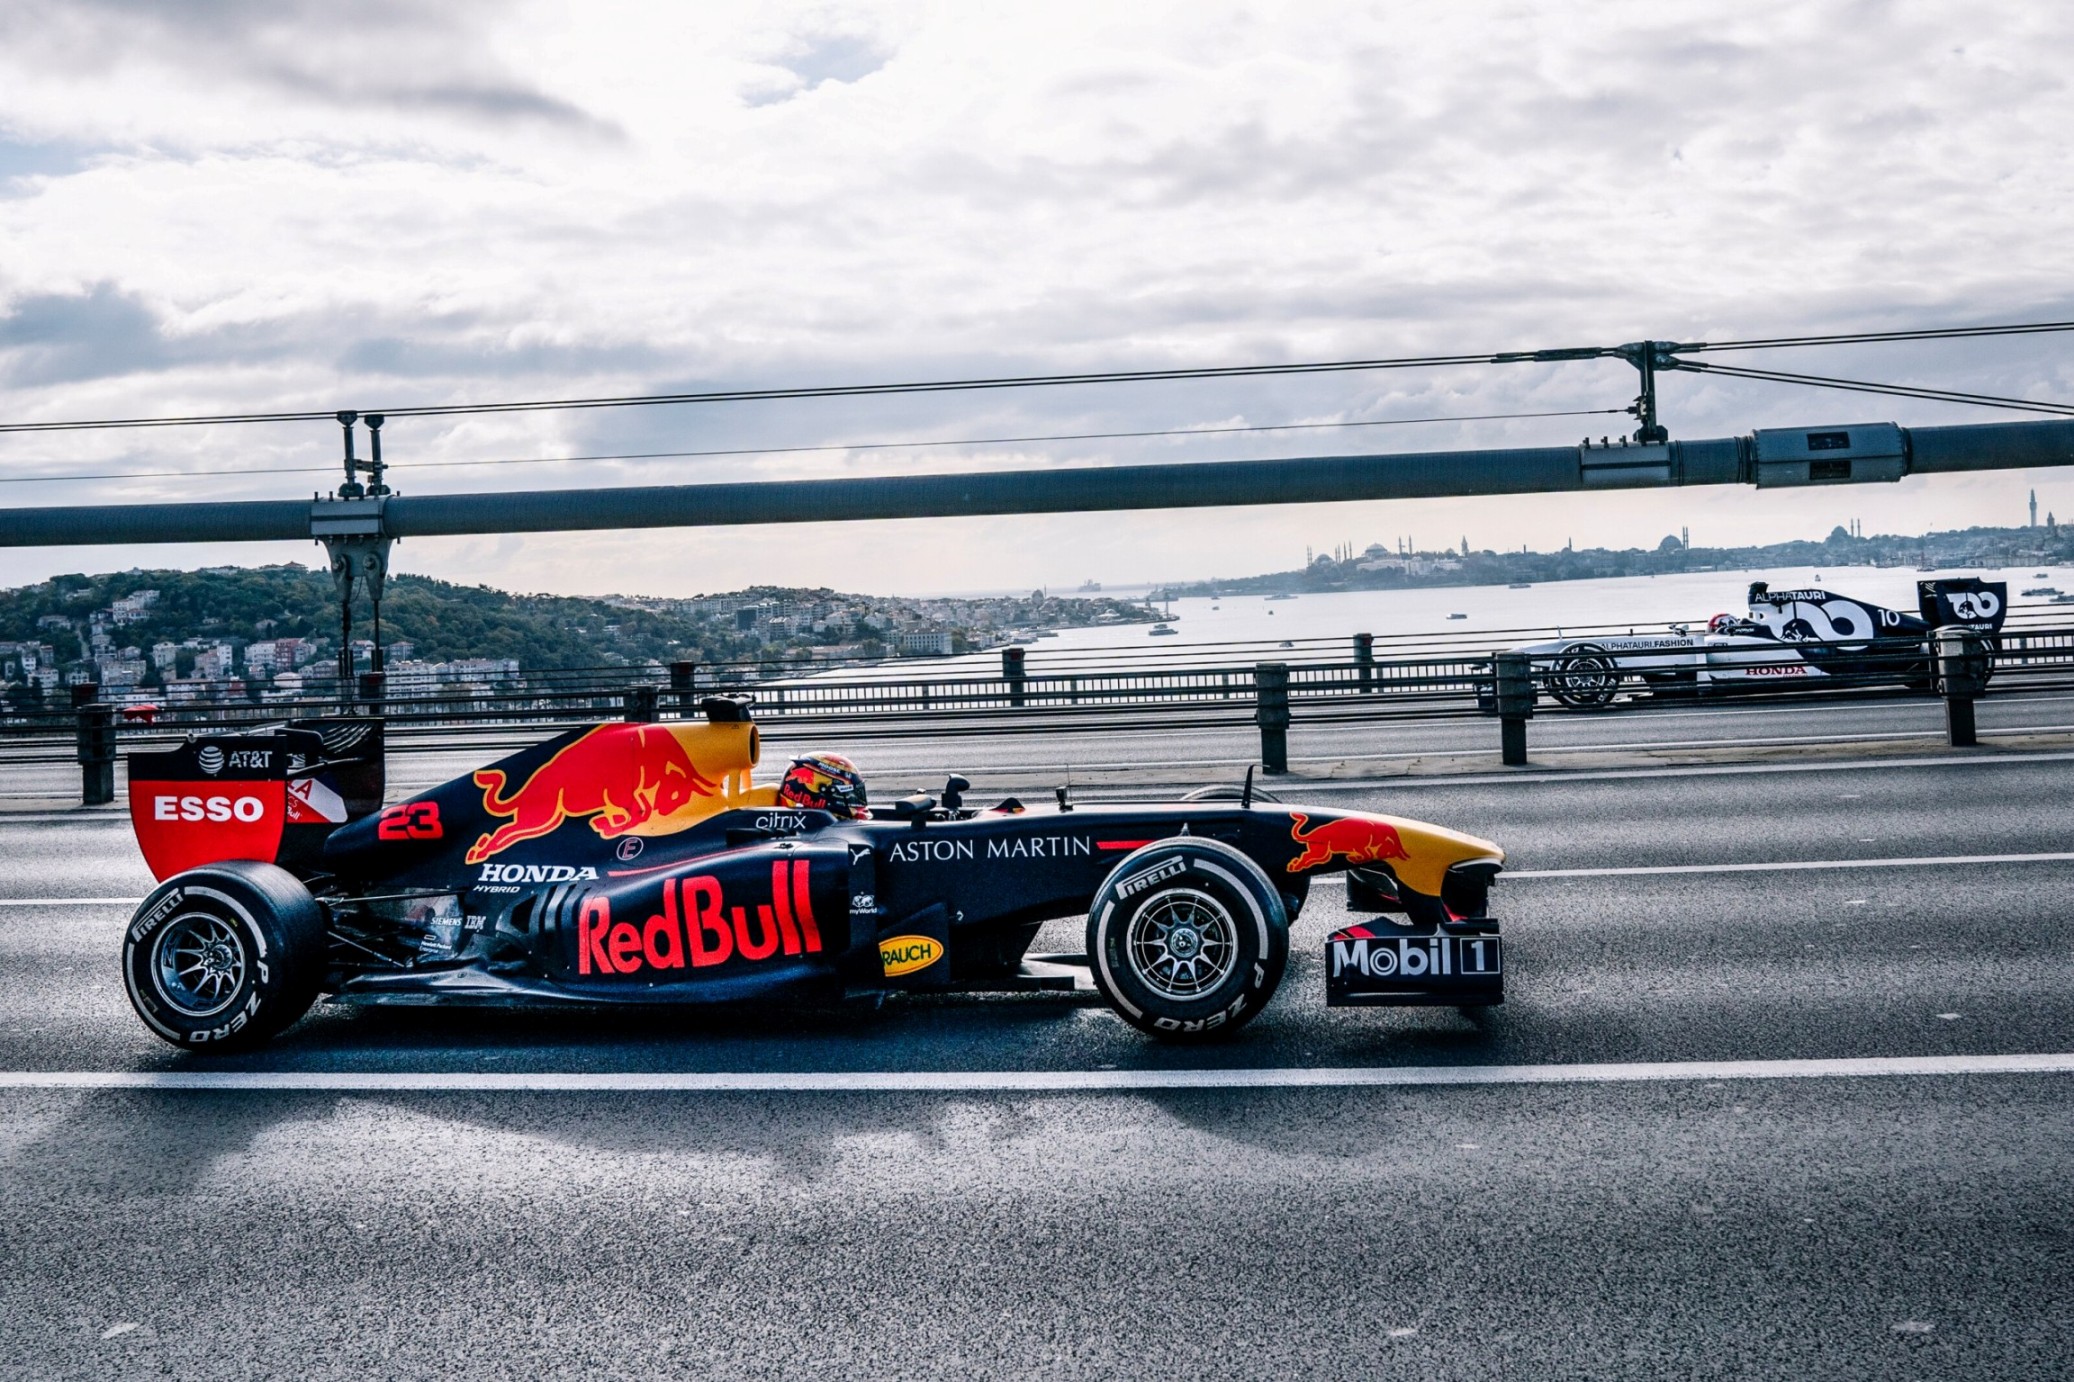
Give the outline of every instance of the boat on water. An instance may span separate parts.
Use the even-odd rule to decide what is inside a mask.
[[[1510,583],[1507,588],[1510,589],[1528,589],[1532,588],[1531,583],[1518,582],[1516,583]]]
[[[1148,631],[1148,636],[1177,636],[1179,632],[1166,623],[1157,623]]]
[[[2058,596],[2062,593],[2055,587],[2044,586],[2025,589],[2020,593],[2026,597],[2045,597]]]
[[[1276,593],[1265,598],[1269,601],[1286,601],[1298,599],[1297,595],[1286,593]]]
[[[2056,605],[2065,604],[2074,604],[2074,594],[2060,594],[2053,597],[2049,602]]]
[[[1467,616],[1466,613],[1451,613],[1446,616],[1448,620],[1466,620]]]

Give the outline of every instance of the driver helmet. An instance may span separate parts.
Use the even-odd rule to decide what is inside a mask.
[[[1735,615],[1728,613],[1718,613],[1710,618],[1707,630],[1711,633],[1718,633],[1731,629],[1738,621]]]
[[[780,783],[776,800],[780,805],[828,811],[840,817],[851,818],[860,814],[868,801],[864,778],[852,761],[840,754],[816,753],[794,759]]]

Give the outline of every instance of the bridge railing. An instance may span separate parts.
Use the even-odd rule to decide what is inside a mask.
[[[785,663],[598,669],[425,688],[411,695],[364,675],[351,697],[225,698],[146,706],[110,704],[92,686],[73,688],[74,705],[17,708],[0,726],[0,760],[22,763],[79,760],[100,781],[118,746],[144,748],[195,733],[335,713],[382,713],[393,751],[516,745],[563,726],[623,717],[690,718],[707,695],[747,694],[766,727],[801,726],[827,737],[1028,733],[1070,729],[1258,725],[1266,765],[1281,771],[1290,722],[1327,723],[1498,714],[1508,761],[1524,761],[1524,722],[1537,704],[1591,710],[1639,695],[1654,698],[1732,693],[1747,701],[1935,693],[1950,680],[1931,641],[1819,642],[1618,650],[1579,640],[1560,651],[1518,655],[1509,699],[1503,679],[1504,650],[1479,648],[1376,654],[1372,639],[1333,645],[1321,640],[1271,650],[1284,656],[1238,664],[1222,646],[1206,666],[1160,657],[1147,666],[1076,655],[1048,664],[1005,655],[1000,669],[873,667],[868,674],[802,673]],[[2031,624],[1989,638],[1976,652],[1985,677],[1998,688],[2074,686],[2074,627]]]

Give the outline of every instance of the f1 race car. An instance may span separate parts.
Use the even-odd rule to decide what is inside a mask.
[[[1858,684],[1897,683],[1929,686],[1931,678],[1929,637],[1936,627],[1962,624],[1992,635],[2000,630],[2007,611],[2006,584],[1968,578],[1918,582],[1919,613],[1911,615],[1816,589],[1773,591],[1762,581],[1749,586],[1747,616],[1715,615],[1704,634],[1677,627],[1669,633],[1562,639],[1517,648],[1531,656],[1536,679],[1559,704],[1576,709],[1603,709],[1630,684],[1657,693],[1756,688],[1818,682]]]
[[[419,796],[384,805],[383,722],[370,716],[304,720],[249,733],[202,734],[168,751],[131,755],[129,803],[139,845],[160,884],[139,907],[123,938],[123,978],[137,1013],[164,1040],[199,1051],[252,1047],[293,1024],[321,993],[349,1003],[806,1004],[903,989],[1033,990],[1093,986],[1126,1022],[1160,1037],[1191,1038],[1232,1030],[1257,1014],[1283,978],[1291,926],[1315,877],[1346,872],[1352,909],[1391,918],[1339,929],[1327,939],[1327,1003],[1481,1006],[1502,1002],[1502,950],[1486,900],[1504,853],[1490,841],[1394,817],[1277,804],[1246,787],[1211,788],[1179,802],[1076,805],[1062,788],[1055,803],[968,805],[969,781],[953,775],[941,793],[867,804],[861,787],[835,810],[788,805],[775,785],[751,785],[762,744],[744,697],[710,697],[699,720],[609,723],[571,730]],[[1044,921],[1086,915],[1086,955],[1025,956]]]

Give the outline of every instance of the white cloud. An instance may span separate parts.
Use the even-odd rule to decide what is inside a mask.
[[[1599,343],[2067,315],[2070,97],[2059,70],[2074,20],[2051,7],[1998,10],[1925,3],[880,6],[142,4],[16,4],[0,33],[0,413],[12,418],[406,402]],[[1703,492],[1143,515],[412,544],[403,568],[530,588],[704,590],[745,578],[946,588],[1222,574],[1290,563],[1306,545],[1417,534],[1494,546],[1653,542],[1686,522],[1699,542],[1813,535],[1854,514],[1871,530],[2015,519],[2026,487],[2074,512],[2074,487],[2050,474],[1796,495]],[[391,424],[391,458],[414,461],[1620,406],[1632,376],[1608,364],[1470,371]],[[1388,432],[1129,442],[402,473],[411,492],[1099,461],[1570,442],[1619,418],[1444,425]],[[17,473],[327,464],[336,429],[319,426],[0,438],[0,460]],[[1833,419],[1986,420],[1957,409],[1676,376],[1664,384],[1666,420],[1683,437]],[[2069,348],[2037,338],[2017,344],[1866,348],[1823,355],[1827,371],[2074,397]],[[4,487],[18,503],[299,494],[320,475]],[[14,553],[0,571],[76,570],[88,553]]]

